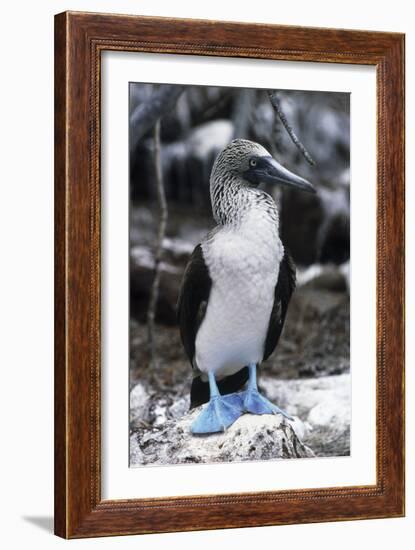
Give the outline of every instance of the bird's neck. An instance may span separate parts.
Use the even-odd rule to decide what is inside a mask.
[[[218,225],[241,229],[255,217],[259,223],[271,224],[278,233],[279,220],[277,207],[274,201],[268,194],[261,190],[249,187],[239,178],[235,176],[229,176],[220,179],[218,178],[212,179],[210,189],[213,215]]]

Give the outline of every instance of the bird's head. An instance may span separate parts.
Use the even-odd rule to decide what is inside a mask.
[[[249,187],[256,187],[262,183],[268,183],[286,186],[308,192],[315,193],[315,187],[309,182],[303,178],[291,172],[275,160],[265,148],[259,144],[245,139],[236,139],[223,149],[217,158],[212,171],[212,179],[214,180],[218,177],[236,177]]]

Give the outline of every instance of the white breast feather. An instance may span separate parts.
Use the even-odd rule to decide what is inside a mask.
[[[261,210],[252,210],[240,228],[223,227],[209,240],[202,244],[203,254],[213,282],[206,314],[196,338],[196,365],[203,372],[214,371],[218,378],[234,373],[250,363],[262,362],[265,340],[274,299],[274,293],[278,278],[279,265],[284,253],[283,247],[278,235],[278,224]]]

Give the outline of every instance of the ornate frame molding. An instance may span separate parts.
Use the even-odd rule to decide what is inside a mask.
[[[247,24],[103,14],[66,12],[55,16],[55,533],[65,538],[222,528],[400,516],[404,515],[404,34]],[[101,500],[100,273],[100,91],[101,53],[105,50],[114,50],[375,65],[377,70],[377,452],[377,485],[237,494],[107,501]]]

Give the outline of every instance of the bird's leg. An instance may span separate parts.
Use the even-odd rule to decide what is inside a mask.
[[[259,415],[266,414],[280,414],[289,419],[290,420],[294,420],[294,419],[259,393],[257,385],[257,381],[256,364],[249,364],[249,375],[248,388],[242,394],[244,411]]]
[[[219,432],[223,431],[237,420],[243,412],[242,400],[239,395],[235,393],[221,396],[213,372],[209,372],[208,377],[209,377],[210,399],[208,403],[193,423],[191,427],[192,434],[202,434]]]

